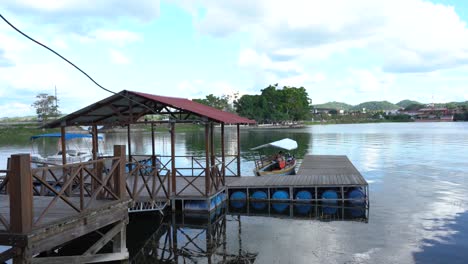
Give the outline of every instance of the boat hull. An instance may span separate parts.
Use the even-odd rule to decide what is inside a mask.
[[[282,169],[275,169],[271,170],[272,165],[273,166],[277,166],[277,164],[273,162],[262,167],[254,170],[255,175],[260,176],[264,176],[273,175],[277,176],[294,175],[295,173],[296,162],[294,159],[293,164],[289,165]]]

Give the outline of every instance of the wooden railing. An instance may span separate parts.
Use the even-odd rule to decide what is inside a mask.
[[[128,171],[127,176],[126,190],[131,199],[135,201],[146,200],[154,201],[159,200],[169,200],[170,171],[161,167],[159,159],[151,159],[151,155],[148,159],[139,159],[134,156],[131,163],[130,161],[126,166]]]
[[[5,217],[0,215],[0,221],[6,231],[17,233],[26,233],[43,224],[45,218],[54,219],[60,218],[57,214],[66,217],[78,214],[108,201],[126,200],[125,181],[125,146],[114,146],[114,158],[101,159],[82,163],[59,166],[48,166],[31,169],[29,154],[12,155],[8,172],[0,185],[0,190],[9,195],[10,218],[8,222]],[[34,199],[33,196],[49,196],[49,199]],[[108,165],[108,169],[104,169]]]
[[[7,186],[9,179],[9,170],[0,170],[0,193],[7,193]],[[9,222],[6,216],[5,216],[0,213],[0,222],[2,229],[9,230]]]

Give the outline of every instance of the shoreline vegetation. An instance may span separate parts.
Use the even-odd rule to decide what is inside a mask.
[[[5,145],[25,144],[29,142],[31,136],[39,134],[59,132],[59,129],[44,129],[40,128],[40,124],[36,121],[8,122],[2,120],[0,123],[0,144]],[[385,123],[404,122],[415,122],[414,120],[408,119],[392,119],[380,118],[376,119],[368,118],[355,118],[351,119],[347,118],[330,118],[326,120],[316,121],[303,121],[291,123],[259,124],[252,126],[241,126],[242,129],[287,129],[302,128],[307,126],[320,125],[345,124]],[[177,124],[176,133],[182,133],[203,130],[204,126],[196,124]],[[108,129],[103,129],[102,133],[113,133],[126,132],[128,128],[122,127],[115,127]],[[151,130],[149,125],[141,124],[132,126],[132,131],[139,131],[148,132]],[[166,125],[157,125],[155,128],[155,132],[169,132],[169,127]],[[86,133],[86,130],[81,128],[71,129],[75,132],[80,131]]]

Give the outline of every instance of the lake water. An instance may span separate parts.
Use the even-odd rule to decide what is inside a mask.
[[[219,215],[220,223],[201,228],[187,224],[175,229],[182,220],[162,219],[158,214],[132,215],[128,235],[129,241],[128,246],[135,262],[150,258],[152,263],[177,256],[179,263],[249,263],[238,261],[250,259],[258,263],[468,263],[468,123],[383,123],[370,124],[311,126],[299,129],[242,129],[241,136],[242,162],[242,174],[251,175],[253,164],[248,148],[286,137],[297,140],[300,146],[295,155],[299,158],[306,154],[320,154],[347,155],[370,184],[370,206],[368,222],[346,221],[323,221],[275,217]],[[203,151],[203,132],[177,133],[176,154],[197,154]],[[132,138],[132,151],[139,154],[150,153],[150,134],[141,133]],[[12,153],[30,152],[30,146],[0,146],[0,169],[5,167],[6,158]],[[157,153],[170,154],[169,133],[157,133]],[[105,145],[125,144],[126,134],[110,134],[105,136]],[[235,129],[226,131],[228,153],[235,154]],[[173,245],[177,240],[178,250],[167,250],[165,240]],[[221,240],[213,245],[213,237]],[[220,226],[225,228],[219,232],[215,230]]]

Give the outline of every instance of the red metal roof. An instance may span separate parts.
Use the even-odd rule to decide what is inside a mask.
[[[124,90],[95,103],[74,112],[57,120],[55,120],[45,125],[45,127],[54,128],[52,127],[79,125],[88,126],[93,124],[110,125],[118,125],[135,123],[140,118],[146,115],[157,114],[165,109],[170,108],[175,109],[183,113],[191,114],[214,122],[228,124],[254,124],[255,121],[205,105],[183,98],[161,96],[144,93]]]
[[[164,104],[170,107],[189,112],[193,113],[200,116],[208,118],[221,123],[234,124],[254,124],[255,121],[237,115],[229,112],[224,111],[205,105],[201,104],[185,98],[170,97],[164,96],[155,95],[133,91],[129,91],[129,93],[132,93],[148,99],[154,101]]]

